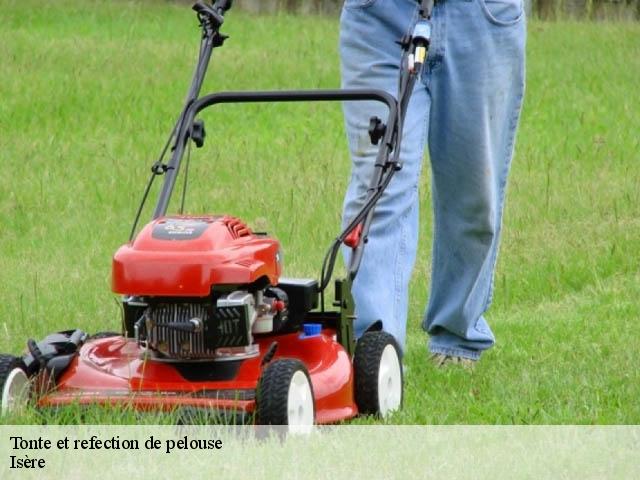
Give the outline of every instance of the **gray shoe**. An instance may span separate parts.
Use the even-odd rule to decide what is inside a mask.
[[[432,353],[429,359],[435,366],[440,367],[445,367],[449,365],[459,365],[466,369],[473,369],[478,361],[467,358],[458,356],[436,353]]]

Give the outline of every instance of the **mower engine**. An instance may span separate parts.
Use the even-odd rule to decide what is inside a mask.
[[[218,296],[215,302],[211,299],[195,302],[187,298],[163,299],[149,299],[149,303],[138,297],[129,297],[124,300],[127,307],[141,315],[133,324],[133,335],[139,343],[143,343],[163,358],[178,360],[213,359],[223,357],[253,356],[257,351],[253,342],[253,334],[270,333],[281,329],[287,321],[287,297],[283,290],[273,288],[252,292],[240,290]]]
[[[278,285],[282,267],[279,242],[265,234],[255,234],[236,217],[222,216],[190,217],[162,217],[147,225],[132,242],[123,246],[116,252],[113,262],[113,291],[123,295],[125,332],[151,350],[157,359],[171,361],[191,361],[211,359],[242,358],[259,354],[253,336],[295,327],[295,315],[290,315],[290,292],[297,298],[298,310],[308,311],[317,301],[317,282]]]

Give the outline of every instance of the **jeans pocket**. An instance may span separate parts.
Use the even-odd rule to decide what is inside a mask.
[[[371,6],[379,0],[345,0],[344,4],[344,8],[351,9],[363,9]]]
[[[476,0],[478,1],[485,16],[493,24],[501,26],[507,26],[517,24],[524,16],[524,4],[523,0]]]

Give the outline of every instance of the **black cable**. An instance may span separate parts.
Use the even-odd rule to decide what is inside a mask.
[[[170,135],[166,142],[160,155],[157,160],[152,167],[152,175],[149,180],[145,189],[143,197],[140,203],[130,232],[129,241],[131,241],[135,232],[141,214],[145,204],[151,187],[153,183],[155,176],[159,174],[156,171],[156,167],[163,164],[164,157],[165,157],[172,140],[175,136],[178,123],[176,122]]]
[[[335,267],[335,262],[340,246],[344,241],[346,237],[358,224],[364,220],[387,187],[395,173],[395,169],[391,168],[376,187],[372,190],[373,192],[365,202],[358,215],[354,217],[338,238],[335,239],[325,255],[321,270],[321,281],[318,289],[321,295],[321,304],[324,309],[324,291],[329,284]]]
[[[152,185],[156,175],[162,174],[166,172],[166,166],[160,169],[157,167],[164,166],[163,162],[173,141],[178,141],[178,133],[182,128],[186,112],[193,102],[194,91],[200,91],[202,80],[193,85],[188,94],[185,106],[174,125],[172,130],[157,160],[152,167],[152,175],[149,180],[140,203],[130,232],[129,241],[132,241],[143,209],[149,194]],[[204,29],[200,45],[195,72],[196,78],[201,78],[207,66],[208,60],[205,54],[213,37],[212,33]],[[183,192],[182,207],[184,206],[184,190]],[[172,151],[176,146],[174,142]]]
[[[184,178],[182,196],[181,201],[180,212],[181,216],[184,212],[184,208],[187,188],[190,162],[191,154],[191,141],[188,140],[187,151],[187,156],[184,174]]]
[[[324,311],[324,297],[323,293],[330,281],[335,267],[335,262],[340,246],[343,242],[343,239],[337,238],[333,242],[325,255],[321,270],[321,282],[318,288],[321,295],[322,307]]]
[[[404,52],[401,61],[401,73],[398,80],[398,92],[397,115],[395,121],[395,126],[387,126],[396,130],[391,133],[388,147],[392,148],[392,160],[378,167],[384,169],[380,179],[376,186],[368,190],[369,195],[359,213],[350,222],[338,238],[334,241],[325,255],[322,266],[319,289],[321,297],[321,305],[324,312],[324,291],[329,284],[334,271],[336,258],[340,247],[349,233],[360,223],[366,220],[372,209],[380,198],[390,182],[395,173],[400,167],[399,161],[402,139],[404,122],[408,105],[415,83],[415,75],[407,70],[408,53]]]
[[[321,268],[320,284],[318,290],[320,295],[320,299],[321,311],[325,313],[325,302],[324,291],[327,285],[324,285],[325,277],[325,273],[327,262],[330,252],[333,247],[333,242],[327,251],[323,259],[323,262]]]
[[[143,197],[137,212],[131,232],[130,231],[129,241],[133,240],[133,236],[142,211],[152,185],[154,180],[156,176],[162,175],[172,168],[168,166],[159,161],[151,167],[152,174],[147,184],[144,192]]]
[[[153,172],[146,186],[143,197],[138,209],[129,237],[129,242],[131,242],[135,233],[136,228],[142,211],[152,185],[156,175],[155,172]]]

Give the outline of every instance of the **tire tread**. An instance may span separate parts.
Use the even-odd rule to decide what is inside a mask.
[[[26,372],[26,367],[23,362],[21,358],[12,355],[4,354],[0,354],[0,391],[1,391],[7,378],[11,372],[16,368],[20,368]]]
[[[357,342],[354,355],[355,397],[356,403],[361,414],[370,415],[379,415],[380,411],[378,388],[378,376],[381,358],[383,351],[387,345],[391,344],[398,351],[397,343],[392,335],[386,332],[380,331],[366,332]]]
[[[296,371],[302,370],[307,376],[313,397],[313,390],[308,373],[302,362],[295,359],[277,359],[270,363],[265,369],[260,379],[257,390],[256,423],[260,425],[287,425],[287,407],[288,395],[292,377]]]
[[[27,369],[22,359],[18,357],[12,355],[4,354],[0,354],[0,403],[2,397],[6,382],[10,374],[14,369],[19,368],[23,370],[27,375]],[[0,405],[0,409],[4,409],[4,406]]]

